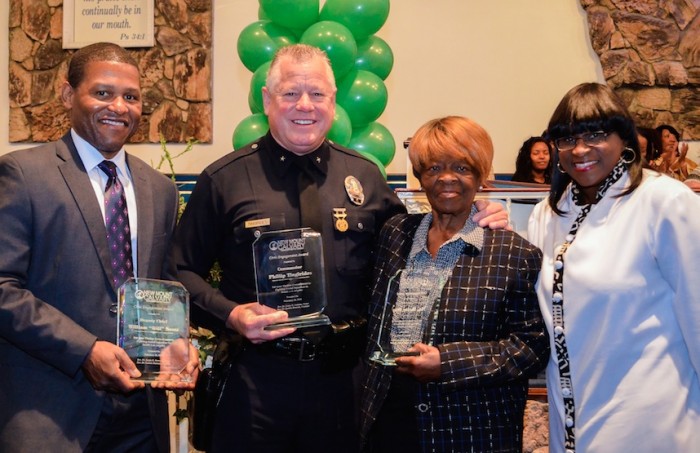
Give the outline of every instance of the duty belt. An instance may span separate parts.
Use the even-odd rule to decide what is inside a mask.
[[[309,337],[300,336],[286,337],[271,341],[255,346],[261,352],[279,355],[300,361],[306,362],[326,358],[326,359],[344,357],[354,360],[363,352],[366,335],[366,321],[360,318],[356,320],[344,321],[332,324],[330,332],[318,341],[312,341]]]
[[[301,361],[312,361],[320,357],[321,353],[321,349],[320,345],[317,345],[305,338],[295,337],[289,337],[276,340],[270,343],[270,351],[280,355]]]

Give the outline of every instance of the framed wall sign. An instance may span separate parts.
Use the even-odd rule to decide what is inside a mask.
[[[105,41],[116,43],[124,47],[152,47],[154,43],[154,0],[63,0],[63,49],[76,49],[92,43]]]

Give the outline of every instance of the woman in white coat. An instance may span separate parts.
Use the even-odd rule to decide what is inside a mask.
[[[548,138],[555,144],[553,177],[549,198],[537,205],[530,219],[528,239],[542,250],[544,257],[537,288],[539,301],[550,335],[551,355],[547,370],[548,395],[550,406],[550,452],[623,452],[696,451],[700,446],[700,282],[696,264],[700,251],[700,198],[680,182],[643,168],[634,123],[621,99],[607,86],[587,82],[571,89],[556,108],[548,127]]]

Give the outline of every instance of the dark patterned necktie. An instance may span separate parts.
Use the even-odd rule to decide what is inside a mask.
[[[132,248],[127,205],[123,187],[117,176],[117,169],[115,163],[108,161],[103,161],[97,166],[109,177],[105,189],[105,221],[108,245],[110,250],[114,284],[117,288],[129,278],[133,276]]]

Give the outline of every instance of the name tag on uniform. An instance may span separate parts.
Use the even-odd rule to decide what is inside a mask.
[[[271,223],[270,218],[266,218],[262,219],[259,219],[246,221],[244,224],[245,228],[254,228],[261,227],[270,226]]]

